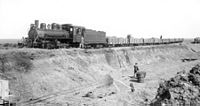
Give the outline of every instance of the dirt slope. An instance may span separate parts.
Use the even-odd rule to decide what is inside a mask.
[[[157,90],[158,84],[162,79],[167,79],[175,75],[177,71],[190,68],[192,65],[197,63],[199,58],[198,53],[193,51],[190,47],[183,45],[170,45],[166,46],[154,46],[152,47],[148,46],[142,47],[102,49],[89,50],[75,49],[62,49],[52,50],[30,49],[22,49],[2,50],[0,53],[7,59],[6,64],[6,68],[3,76],[10,80],[10,88],[13,101],[18,102],[18,105],[23,105],[44,106],[75,106],[79,105],[92,106],[111,106],[140,105],[146,98],[150,100],[154,98]],[[148,72],[144,83],[131,82],[129,76],[133,75],[133,66],[136,61],[139,65],[140,70]],[[130,83],[134,83],[135,93],[130,93]],[[21,53],[24,60],[20,60],[13,55],[17,54]],[[192,59],[198,59],[194,61],[181,61],[184,59]],[[18,63],[23,65],[16,66]],[[27,64],[31,66],[27,68]]]

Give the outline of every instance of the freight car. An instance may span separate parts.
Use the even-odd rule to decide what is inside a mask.
[[[183,39],[172,39],[154,38],[150,38],[146,39],[142,38],[135,38],[130,35],[124,38],[122,37],[114,37],[116,36],[110,37],[106,37],[106,33],[102,31],[98,31],[90,29],[80,26],[75,26],[71,24],[63,24],[61,25],[54,23],[46,25],[45,23],[41,23],[39,28],[39,21],[35,19],[35,24],[31,24],[30,29],[28,33],[28,38],[24,38],[24,43],[20,43],[20,45],[24,45],[28,47],[46,48],[75,47],[91,48],[91,47],[95,48],[110,47],[132,46],[145,45],[155,45],[164,44],[179,43],[183,42]]]
[[[130,35],[129,35],[125,38],[123,38],[119,37],[121,38],[113,37],[107,37],[107,42],[108,46],[112,47],[127,46],[132,46],[147,45],[153,45],[166,44],[179,43],[183,42],[183,39],[167,39],[151,38],[146,38],[148,39],[140,38],[134,38]]]
[[[171,39],[166,39],[150,38],[146,39],[142,38],[132,38],[134,37],[127,38],[123,38],[111,37],[107,37],[107,43],[109,47],[113,47],[128,46],[134,46],[149,45],[154,45],[165,44],[180,43],[184,40],[182,39],[177,40]]]

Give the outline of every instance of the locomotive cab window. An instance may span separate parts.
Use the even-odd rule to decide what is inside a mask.
[[[73,28],[70,28],[70,32],[74,31],[73,30]]]

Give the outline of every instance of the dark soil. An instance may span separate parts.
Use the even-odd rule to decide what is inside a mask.
[[[151,106],[156,106],[160,104],[174,104],[178,105],[179,104],[197,106],[200,102],[200,65],[198,64],[195,66],[187,73],[185,71],[179,72],[178,72],[176,76],[167,81],[165,81],[159,85],[159,87],[157,91],[157,94],[154,100],[152,101]]]

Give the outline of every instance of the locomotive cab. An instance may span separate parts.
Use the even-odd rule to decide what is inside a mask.
[[[81,42],[81,38],[84,37],[85,28],[80,26],[74,26],[70,24],[63,24],[62,27],[62,29],[67,31],[69,33],[69,37],[74,40],[72,42],[74,46],[78,47],[78,46]]]

